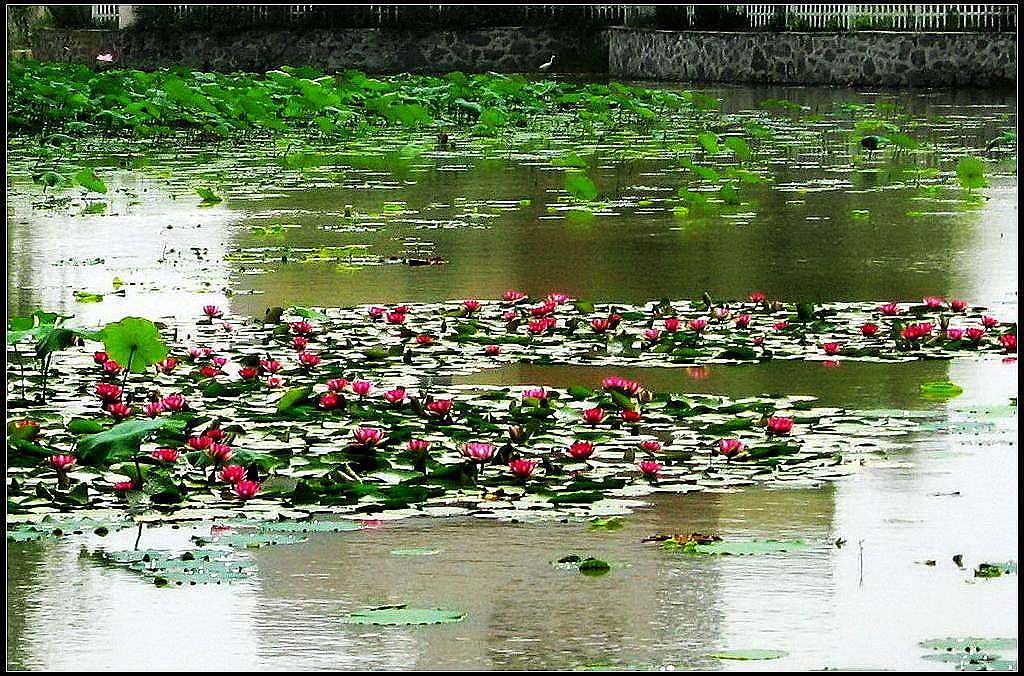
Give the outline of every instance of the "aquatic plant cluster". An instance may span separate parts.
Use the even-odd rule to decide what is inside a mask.
[[[642,306],[600,307],[556,293],[538,300],[511,289],[501,300],[325,310],[291,308],[278,323],[229,320],[220,308],[208,304],[197,321],[172,327],[130,317],[95,331],[70,327],[58,315],[37,313],[9,331],[10,383],[23,397],[9,402],[20,417],[8,422],[10,513],[90,507],[163,510],[241,506],[257,510],[306,509],[361,514],[392,510],[426,514],[474,513],[512,518],[545,513],[621,513],[650,491],[695,491],[762,482],[825,480],[844,474],[843,455],[883,450],[873,415],[816,407],[810,397],[728,399],[709,395],[658,394],[611,372],[599,390],[428,386],[421,376],[470,371],[492,362],[692,364],[777,358],[872,359],[944,358],[967,352],[1015,353],[1015,328],[960,300],[926,298],[922,304],[784,305],[755,292],[742,302],[655,302]],[[28,372],[18,344],[33,339],[39,366]],[[914,419],[889,416],[887,434],[914,429]]]
[[[93,134],[150,138],[185,130],[224,138],[243,132],[277,133],[288,130],[332,134],[366,126],[422,127],[437,124],[461,124],[485,135],[510,126],[523,126],[531,116],[559,110],[570,119],[583,122],[617,119],[655,120],[665,112],[713,106],[713,100],[695,93],[642,88],[618,84],[581,84],[548,80],[531,81],[517,75],[450,73],[442,77],[405,75],[377,79],[355,70],[332,76],[309,68],[286,67],[263,74],[241,73],[224,74],[177,69],[148,72],[133,70],[95,70],[81,64],[13,62],[8,75],[8,122],[13,133],[62,133],[74,136]]]

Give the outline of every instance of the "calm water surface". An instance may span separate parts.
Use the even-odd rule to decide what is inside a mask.
[[[782,362],[757,366],[632,370],[650,389],[741,396],[764,393],[813,394],[829,405],[861,409],[928,409],[942,412],[945,425],[910,438],[904,449],[829,487],[799,490],[752,490],[659,497],[615,531],[594,531],[579,523],[509,524],[470,519],[384,522],[362,531],[312,536],[306,544],[255,549],[256,579],[231,585],[165,590],[78,557],[81,546],[132,547],[135,531],[8,546],[8,667],[55,669],[176,669],[571,668],[590,666],[754,669],[884,668],[949,670],[944,664],[922,660],[917,641],[944,636],[1017,637],[1017,575],[975,581],[971,571],[979,562],[1016,560],[1017,546],[1016,363],[965,361],[895,365]],[[891,161],[882,155],[857,166],[797,147],[776,166],[776,188],[753,193],[753,204],[712,217],[681,219],[646,202],[673,195],[682,174],[667,161],[616,160],[611,148],[600,164],[598,185],[610,199],[609,214],[569,219],[548,209],[562,176],[536,163],[455,153],[419,162],[404,176],[351,168],[340,183],[289,178],[262,187],[224,188],[225,203],[209,209],[150,170],[117,172],[105,215],[80,215],[82,205],[34,210],[24,162],[10,169],[8,310],[60,309],[91,325],[130,314],[191,316],[208,301],[242,315],[262,315],[264,307],[496,297],[509,286],[540,294],[555,289],[596,300],[637,301],[654,297],[739,296],[756,287],[778,297],[830,300],[913,299],[926,294],[954,294],[997,308],[1008,321],[1017,315],[1017,182],[1012,174],[994,176],[982,207],[963,210],[954,203],[922,203],[915,190],[891,186]],[[916,113],[945,116],[948,134],[975,148],[1016,114],[1011,94],[937,92],[900,95]],[[439,255],[450,263],[427,269],[388,264],[351,271],[332,263],[232,263],[231,256],[263,246],[321,247],[366,244],[375,256]],[[812,546],[782,556],[698,558],[664,552],[641,539],[653,534],[713,531],[732,538],[804,538]],[[364,607],[396,602],[463,609],[468,619],[458,624],[416,628],[342,626],[339,616]],[[466,383],[595,384],[603,373],[588,369],[519,366],[469,376]],[[777,91],[735,88],[726,91],[730,106],[744,110],[766,96],[783,96],[822,108],[839,98],[869,102],[882,94],[805,88]],[[210,171],[244,173],[259,163],[239,150],[158,158],[155,163],[195,177]],[[607,575],[593,579],[554,568],[549,562],[576,551],[619,564]],[[187,547],[189,536],[210,531],[208,526],[145,529],[140,547]],[[708,657],[715,651],[752,648],[786,649],[790,656],[771,662],[724,662]],[[921,400],[919,384],[948,378],[962,386],[966,394],[945,404]],[[73,302],[74,290],[108,291],[115,276],[125,281],[125,295],[89,305]],[[439,549],[434,556],[395,556],[401,546]],[[274,225],[289,226],[271,238],[253,232]],[[855,209],[870,209],[870,219],[853,218]],[[383,206],[403,202],[398,216]]]

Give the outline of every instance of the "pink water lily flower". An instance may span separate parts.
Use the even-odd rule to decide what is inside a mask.
[[[205,378],[212,378],[223,373],[221,370],[211,365],[207,365],[199,369],[200,375]]]
[[[77,461],[75,456],[66,454],[57,454],[49,457],[49,463],[53,468],[59,472],[65,472],[75,465]]]
[[[216,443],[211,443],[207,451],[209,455],[216,465],[220,465],[228,461],[235,454],[228,444]]]
[[[654,342],[658,341],[661,335],[661,330],[654,328],[644,330],[642,335],[647,341]]]
[[[759,291],[749,293],[748,297],[751,302],[758,303],[762,303],[765,301],[766,297],[764,293]]]
[[[602,333],[606,332],[609,328],[609,323],[608,319],[604,318],[593,318],[590,323],[593,330],[597,333]]]
[[[299,356],[299,361],[305,368],[314,368],[320,364],[321,358],[316,353],[310,352],[302,352]]]
[[[522,399],[536,399],[544,402],[547,399],[548,395],[544,388],[530,388],[522,391]]]
[[[509,468],[516,477],[522,479],[527,479],[533,474],[539,462],[533,460],[517,459],[509,462]]]
[[[382,430],[368,427],[358,427],[353,433],[356,440],[359,445],[369,447],[375,446],[381,442],[384,438],[384,434]]]
[[[784,330],[789,326],[788,322],[784,321],[775,322],[772,326],[775,331],[780,332]]]
[[[965,330],[965,334],[968,339],[974,342],[979,342],[983,338],[985,334],[985,330],[980,328],[972,327]]]
[[[527,294],[517,290],[509,289],[503,295],[503,300],[506,302],[515,303],[526,299]]]
[[[569,447],[568,451],[569,455],[575,459],[580,460],[587,460],[593,454],[595,449],[592,443],[584,441],[576,441]]]
[[[431,444],[429,441],[420,439],[410,439],[407,443],[407,449],[415,453],[421,453],[425,452],[430,448]]]
[[[823,351],[828,355],[837,355],[841,350],[841,344],[838,342],[826,342],[822,344]]]
[[[999,337],[1000,343],[1006,351],[1008,353],[1016,353],[1017,349],[1017,338],[1015,334],[1004,334]]]
[[[583,410],[582,415],[585,422],[591,425],[597,425],[604,421],[607,415],[605,411],[599,407]]]
[[[659,476],[663,468],[658,462],[650,460],[645,460],[638,463],[638,467],[644,478],[653,480]]]
[[[794,422],[792,418],[780,416],[773,416],[768,419],[767,426],[767,430],[770,435],[778,435],[780,436],[789,434],[792,429]]]
[[[329,379],[326,384],[329,390],[336,393],[342,392],[349,384],[349,380],[342,378]]]
[[[950,308],[954,311],[958,312],[962,312],[968,307],[968,303],[964,300],[960,299],[952,299],[950,302]]]
[[[96,61],[103,63],[110,63],[114,62],[115,58],[112,53],[101,53],[96,56]]]
[[[754,336],[752,339],[752,343],[756,346],[760,346],[764,343],[764,338],[763,334],[758,336]]]
[[[246,475],[246,471],[245,467],[238,465],[226,465],[221,469],[220,476],[221,480],[225,482],[234,484],[244,479]]]
[[[164,462],[173,463],[179,458],[180,454],[177,449],[169,448],[161,448],[152,451],[151,456],[155,459]]]
[[[404,388],[395,388],[384,392],[384,398],[388,403],[395,404],[400,404],[406,399],[406,392]]]
[[[99,365],[103,365],[109,358],[107,353],[103,351],[94,352],[93,357],[94,362]]]
[[[95,386],[95,395],[105,403],[108,403],[116,401],[120,399],[122,395],[122,390],[119,386],[106,383],[100,383]]]
[[[639,382],[616,376],[609,376],[602,379],[602,388],[612,390],[618,390],[622,392],[634,395],[640,392],[643,388]]]
[[[113,375],[119,373],[121,369],[120,365],[116,361],[108,359],[108,360],[104,362],[102,366],[104,371],[109,374]]]
[[[463,456],[475,461],[482,463],[492,458],[496,451],[496,447],[492,444],[481,442],[470,442],[463,445],[460,450]]]
[[[945,303],[943,298],[938,296],[927,296],[923,298],[923,302],[929,309],[940,309],[944,307]]]
[[[377,306],[373,306],[368,309],[368,314],[371,318],[378,319],[384,315],[387,309]]]
[[[282,368],[282,364],[276,360],[270,359],[265,359],[260,361],[260,368],[264,371],[268,373],[276,373]]]
[[[701,333],[707,327],[708,323],[707,319],[701,318],[689,320],[688,325],[690,329],[697,333]]]
[[[234,494],[241,499],[245,500],[250,499],[256,496],[260,490],[261,486],[259,482],[248,480],[241,480],[234,484],[233,489]]]
[[[187,445],[193,450],[208,450],[214,442],[214,440],[207,436],[203,435],[201,436],[192,436],[187,441]]]
[[[948,328],[945,333],[947,339],[952,340],[959,340],[963,338],[964,334],[964,330],[959,328]]]
[[[218,368],[222,368],[228,363],[228,358],[215,356],[211,358],[211,362]]]
[[[642,412],[636,409],[624,409],[621,413],[621,419],[627,423],[638,423],[642,418]]]
[[[159,401],[164,410],[175,412],[183,410],[187,408],[187,400],[181,393],[174,393],[164,397]]]
[[[227,433],[222,429],[215,427],[211,427],[203,432],[203,436],[208,438],[215,442],[223,442],[227,437]]]
[[[428,414],[441,418],[447,416],[451,411],[453,404],[452,400],[448,399],[439,399],[430,401],[426,404],[425,408]]]
[[[430,345],[435,341],[434,337],[428,334],[420,334],[415,337],[416,343],[422,345]]]
[[[861,332],[863,336],[868,337],[872,337],[876,335],[879,330],[879,326],[875,324],[871,323],[867,323],[861,326]]]
[[[107,408],[108,413],[117,421],[123,420],[131,415],[133,411],[133,407],[127,404],[116,402],[108,405]]]
[[[506,322],[511,322],[519,318],[519,314],[514,310],[510,310],[502,313],[502,319]]]
[[[881,314],[885,316],[894,316],[899,314],[900,310],[897,303],[893,302],[889,302],[881,305],[878,309]]]
[[[671,317],[665,319],[663,323],[665,331],[672,333],[677,332],[681,326],[681,320],[675,317]]]
[[[1000,324],[999,320],[993,317],[987,315],[982,317],[982,325],[986,328],[992,328],[996,327]]]
[[[301,321],[292,322],[289,327],[292,333],[298,335],[307,335],[313,333],[313,326],[309,321],[303,320]]]
[[[472,299],[468,299],[463,301],[462,306],[464,310],[467,314],[471,314],[476,311],[480,308],[482,304],[478,300]]]
[[[338,407],[340,400],[339,396],[334,392],[328,392],[321,395],[318,400],[318,406],[326,410],[332,410]]]
[[[356,380],[351,383],[351,388],[354,393],[361,397],[363,397],[369,394],[373,387],[371,382],[364,380]]]
[[[492,344],[485,346],[484,351],[487,356],[495,357],[500,355],[501,351],[500,345]]]
[[[402,313],[396,312],[391,312],[386,315],[385,319],[388,324],[396,325],[400,325],[405,323],[406,319],[406,315]]]
[[[142,407],[144,414],[151,418],[157,418],[164,410],[161,402],[157,401],[155,402],[146,402]]]
[[[742,442],[736,439],[719,439],[717,443],[719,453],[729,459],[743,451],[744,445]]]
[[[136,486],[134,481],[129,480],[127,481],[115,482],[112,487],[114,491],[124,493],[133,490],[135,490]]]
[[[733,321],[736,328],[741,329],[748,329],[751,319],[751,315],[747,314],[740,314],[735,317]]]
[[[549,300],[539,305],[530,308],[529,311],[531,316],[536,317],[543,317],[548,315],[555,311],[557,307],[557,303]]]
[[[256,367],[245,367],[239,370],[239,376],[242,380],[247,381],[251,381],[256,379],[259,375],[259,369]]]
[[[209,318],[219,318],[223,316],[223,311],[215,305],[207,305],[202,308],[203,313]]]
[[[568,295],[563,293],[553,292],[548,295],[548,300],[557,304],[563,304],[569,301],[572,298]]]
[[[169,357],[156,364],[157,369],[164,374],[171,374],[178,364],[178,360],[172,357]]]
[[[659,453],[662,449],[662,444],[658,440],[652,439],[647,439],[640,442],[639,446],[643,450],[650,453]]]

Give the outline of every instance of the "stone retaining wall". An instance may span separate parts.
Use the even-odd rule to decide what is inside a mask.
[[[1013,85],[1016,81],[1016,33],[939,33],[883,32],[805,33],[667,31],[609,28],[609,75],[620,78],[684,81],[893,86],[917,87]]]
[[[226,38],[207,34],[161,34],[137,31],[77,30],[43,30],[34,37],[33,55],[42,60],[92,62],[98,52],[113,51],[121,65],[145,69],[179,64],[196,69],[224,71],[265,71],[285,65],[307,65],[332,71],[354,68],[373,73],[434,73],[458,70],[469,72],[534,72],[556,54],[559,72],[607,73],[607,35],[599,30],[591,32],[533,27],[460,31],[417,32],[373,29],[306,31],[249,31]]]

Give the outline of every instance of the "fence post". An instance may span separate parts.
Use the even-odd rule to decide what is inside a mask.
[[[136,20],[135,5],[118,5],[117,8],[118,28],[126,28],[134,24]]]

